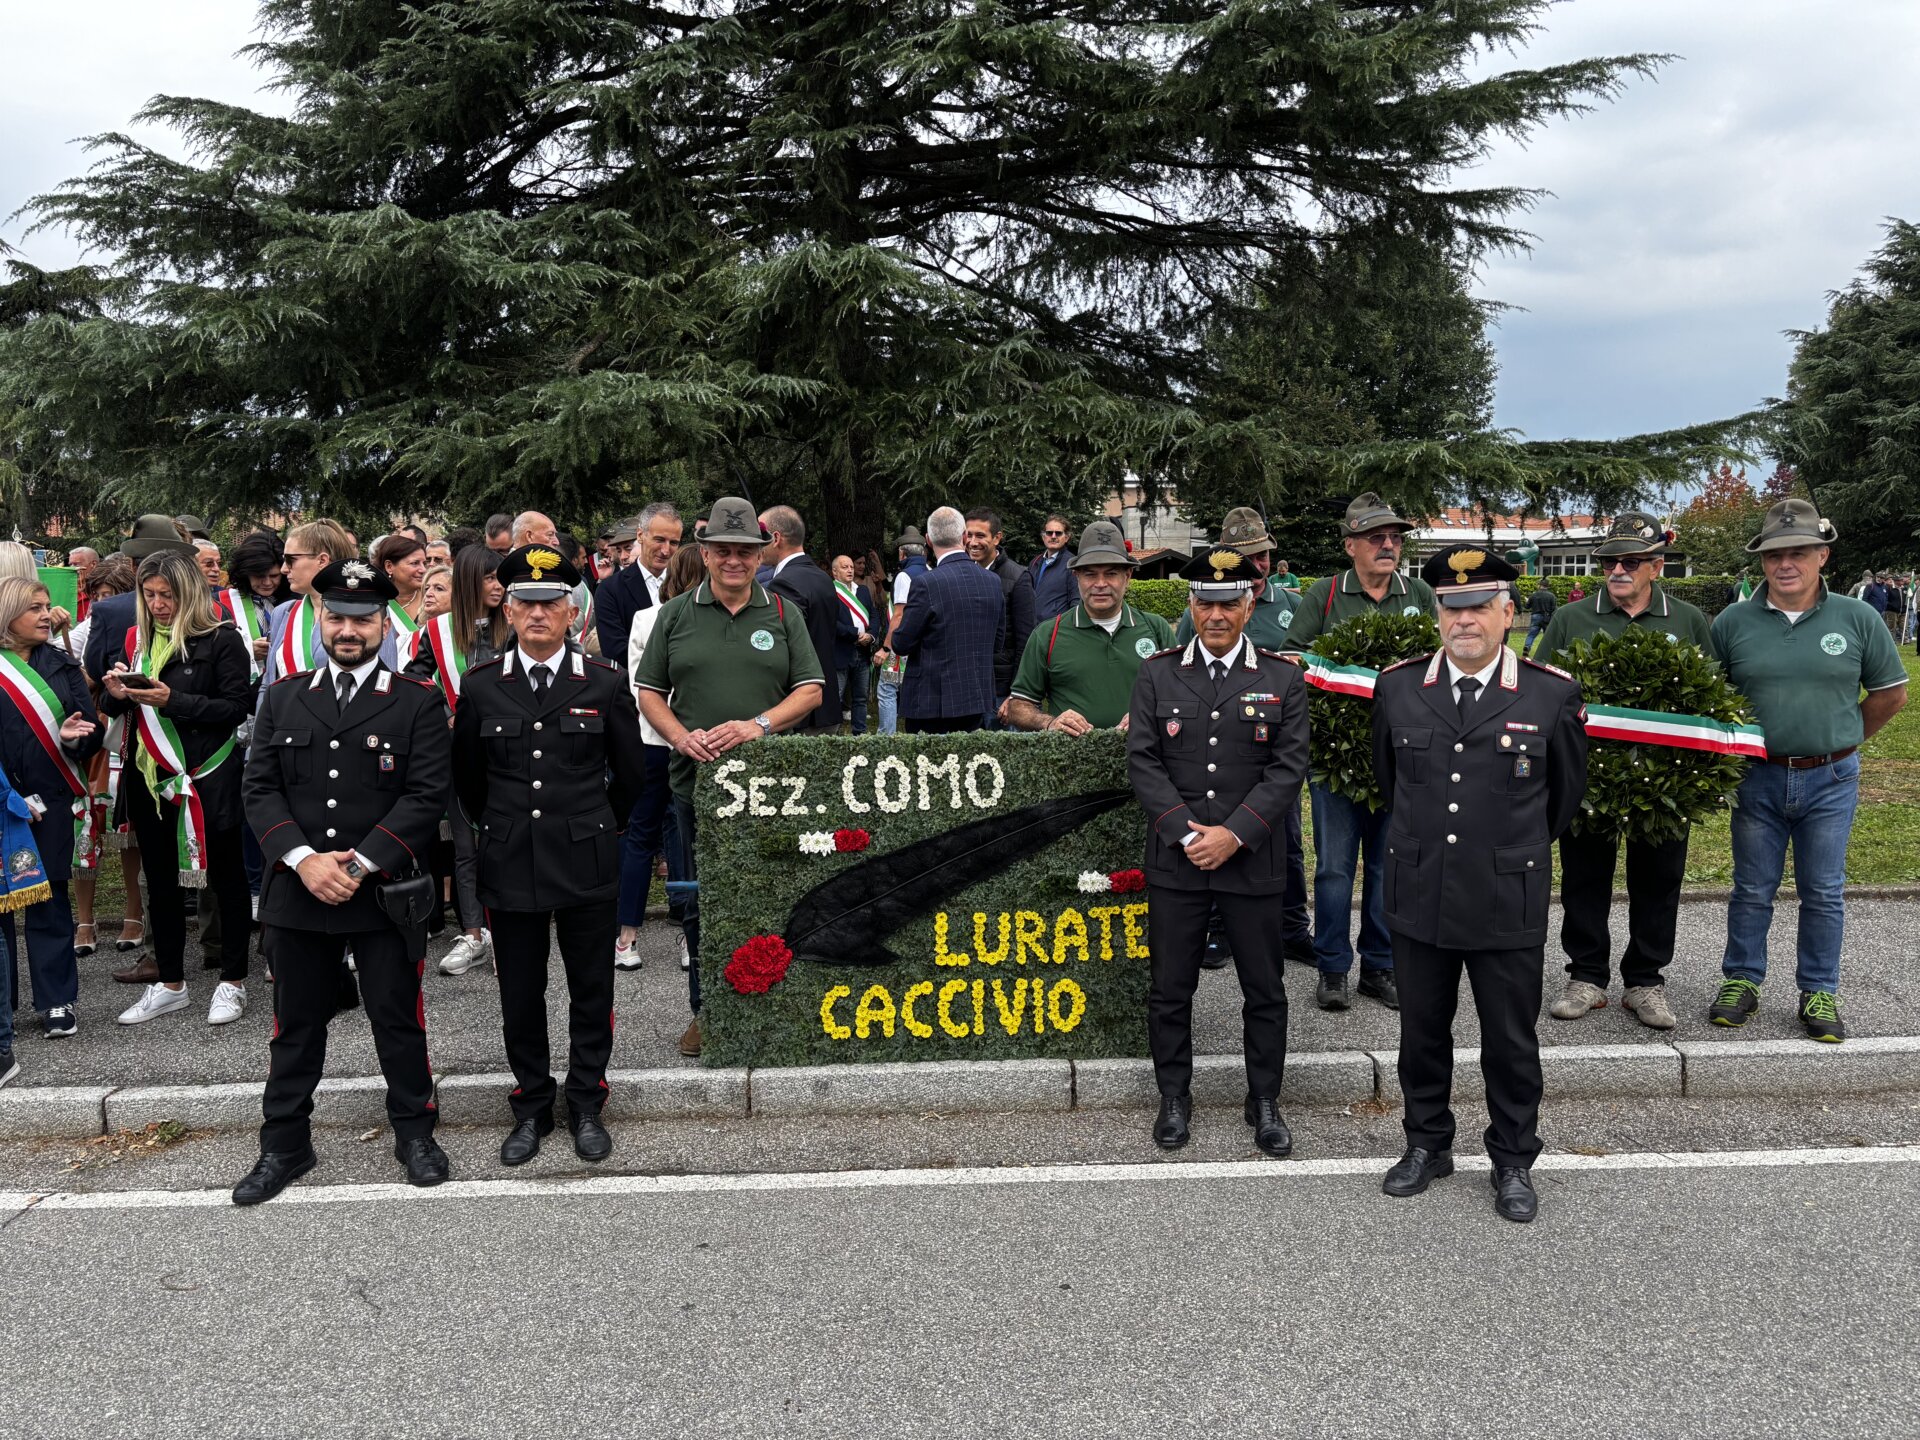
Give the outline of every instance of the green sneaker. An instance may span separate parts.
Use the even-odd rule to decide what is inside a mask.
[[[1811,1040],[1827,1043],[1842,1043],[1846,1038],[1846,1028],[1840,1016],[1837,997],[1833,992],[1801,992],[1799,1004],[1799,1018]]]
[[[1745,979],[1727,978],[1723,983],[1709,1012],[1709,1019],[1713,1024],[1725,1027],[1741,1027],[1759,1007],[1760,987]]]

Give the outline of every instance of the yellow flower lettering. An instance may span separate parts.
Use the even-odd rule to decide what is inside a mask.
[[[1014,918],[1014,929],[1017,942],[1016,962],[1021,965],[1027,964],[1029,951],[1041,963],[1047,963],[1051,958],[1042,941],[1046,931],[1046,922],[1038,913],[1024,910],[1017,913]]]
[[[946,981],[939,989],[937,1000],[937,1017],[940,1028],[948,1036],[954,1038],[966,1038],[971,1032],[965,1023],[955,1021],[951,1012],[951,1005],[954,998],[968,989],[968,982],[960,979]]]
[[[1149,959],[1151,952],[1146,942],[1144,922],[1149,906],[1145,901],[1128,904],[1122,910],[1127,959]]]
[[[1056,965],[1064,963],[1070,950],[1077,951],[1077,960],[1083,964],[1088,958],[1088,936],[1085,920],[1076,909],[1068,908],[1056,920],[1054,933],[1052,959]]]
[[[1047,1018],[1055,1031],[1070,1032],[1079,1024],[1084,1015],[1087,1002],[1084,992],[1073,979],[1063,977],[1054,983],[1047,996]],[[1063,995],[1071,997],[1071,1008],[1063,1015],[1061,1003]]]
[[[937,912],[935,923],[935,962],[937,966],[954,967],[962,967],[970,964],[970,955],[965,952],[949,952],[949,918],[947,912]]]
[[[894,1035],[895,1010],[891,997],[883,986],[873,985],[861,998],[856,1009],[854,1026],[857,1037],[863,1040],[869,1037],[870,1029],[877,1024],[886,1038]]]
[[[1113,924],[1115,917],[1121,913],[1123,907],[1116,905],[1090,907],[1086,914],[1099,923],[1099,959],[1110,962],[1114,959],[1113,938]]]
[[[900,1004],[899,1015],[900,1022],[909,1034],[922,1039],[931,1038],[934,1033],[933,1027],[917,1019],[913,1013],[913,1005],[918,998],[933,994],[935,987],[932,981],[921,981],[910,987],[903,996]]]
[[[841,1040],[852,1038],[854,1030],[835,1021],[833,1010],[839,1000],[850,997],[851,989],[843,984],[829,989],[823,997],[819,1013],[824,1033],[831,1039]]]
[[[1029,981],[1023,977],[1015,981],[1012,999],[1010,1005],[1001,980],[996,977],[992,983],[992,992],[1000,1023],[1010,1037],[1019,1033],[1024,1017]]]
[[[1006,958],[1011,947],[1010,928],[1010,917],[1003,912],[997,916],[998,929],[997,946],[991,949],[987,946],[985,934],[987,916],[977,911],[974,915],[974,952],[981,965],[996,965]]]

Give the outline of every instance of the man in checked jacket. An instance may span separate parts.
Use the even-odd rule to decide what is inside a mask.
[[[959,510],[942,506],[929,516],[925,535],[934,560],[926,573],[916,578],[888,648],[910,661],[899,694],[900,729],[905,733],[952,733],[977,730],[997,705],[994,670],[1006,623],[1004,594],[1000,580],[974,562],[963,547],[965,522]]]

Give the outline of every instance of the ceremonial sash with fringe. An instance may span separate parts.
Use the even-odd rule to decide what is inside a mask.
[[[206,886],[206,853],[207,825],[196,783],[216,771],[236,750],[236,741],[232,736],[200,766],[190,772],[186,768],[184,745],[174,724],[152,706],[139,704],[135,712],[137,740],[154,760],[161,777],[157,798],[179,806],[176,840],[180,884],[194,889]],[[133,668],[141,674],[151,674],[147,667],[149,658],[144,651],[136,654]]]

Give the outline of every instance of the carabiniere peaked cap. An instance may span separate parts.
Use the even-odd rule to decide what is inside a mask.
[[[1097,521],[1088,525],[1081,535],[1081,547],[1069,568],[1077,569],[1095,566],[1123,565],[1133,569],[1139,563],[1128,550],[1123,534],[1116,525],[1107,521]]]
[[[1198,553],[1179,573],[1179,577],[1187,581],[1190,595],[1205,600],[1234,600],[1250,593],[1256,576],[1247,558],[1234,548],[1216,546]]]
[[[389,578],[370,564],[356,557],[345,560],[332,562],[315,576],[312,588],[325,609],[342,616],[365,616],[383,611],[389,602],[397,598],[397,589]]]
[[[760,526],[756,513],[746,500],[735,497],[722,497],[714,502],[701,538],[706,543],[767,544],[770,537]]]
[[[580,573],[554,549],[536,544],[515,549],[504,556],[494,576],[511,597],[525,601],[551,601],[570,597],[581,583]]]
[[[1461,548],[1442,551],[1429,558],[1421,567],[1421,577],[1434,592],[1439,603],[1450,608],[1469,608],[1481,605],[1506,593],[1508,585],[1519,578],[1520,571],[1500,556],[1479,548]]]
[[[1829,545],[1838,539],[1837,527],[1820,515],[1810,502],[1797,498],[1787,498],[1777,502],[1767,510],[1759,535],[1745,547],[1748,551],[1757,553],[1777,549]]]

